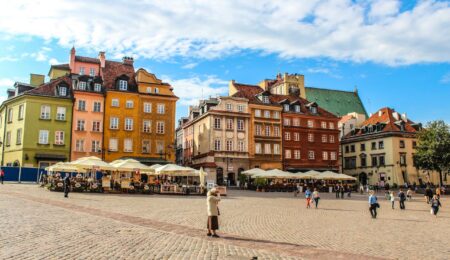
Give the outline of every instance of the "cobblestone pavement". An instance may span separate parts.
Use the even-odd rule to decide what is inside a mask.
[[[296,198],[290,193],[259,193],[248,191],[230,191],[228,197],[223,197],[220,206],[221,213],[220,222],[222,238],[214,239],[205,236],[206,212],[205,198],[162,195],[126,195],[71,193],[69,199],[64,199],[62,193],[50,192],[33,185],[6,184],[0,187],[0,259],[249,259],[256,255],[260,259],[361,259],[380,258],[403,259],[449,259],[450,251],[450,211],[447,206],[450,199],[442,199],[443,206],[437,219],[430,214],[428,206],[420,196],[407,203],[405,211],[400,211],[397,204],[394,211],[379,193],[381,207],[378,220],[370,219],[366,196],[354,195],[351,199],[337,200],[327,194],[322,194],[319,209],[306,209],[303,197]]]

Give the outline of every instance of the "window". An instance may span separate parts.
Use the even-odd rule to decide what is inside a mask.
[[[8,111],[8,117],[7,119],[8,123],[11,123],[13,118],[13,112],[12,108],[9,108]],[[42,115],[42,105],[41,108],[41,118],[43,118]],[[49,120],[50,116],[48,113],[48,118]],[[49,108],[50,110],[50,107]]]
[[[294,141],[300,141],[300,134],[296,132],[295,134],[294,132]]]
[[[294,158],[297,159],[301,159],[301,157],[300,150],[294,150]]]
[[[97,153],[101,152],[101,150],[100,141],[96,140],[93,140],[91,144],[91,152]]]
[[[309,128],[313,128],[314,126],[314,121],[313,120],[309,120],[307,121],[307,125]]]
[[[240,119],[238,119],[237,122],[237,130],[239,131],[243,131],[244,129],[244,120]]]
[[[324,129],[328,128],[327,127],[327,123],[323,121],[321,123],[321,127]]]
[[[146,93],[151,93],[152,91],[151,92],[151,87],[146,87]]]
[[[244,105],[238,105],[238,112],[244,112]]]
[[[151,113],[152,109],[151,108],[151,103],[145,102],[143,106],[143,109],[144,113]]]
[[[300,119],[296,118],[294,118],[293,121],[293,126],[298,126],[296,127],[300,126]]]
[[[6,133],[6,137],[5,144],[6,146],[10,146],[11,142],[11,132],[9,131],[7,132]]]
[[[94,91],[97,92],[101,92],[101,84],[97,83],[95,83],[94,86]]]
[[[330,159],[332,160],[336,160],[336,152],[330,152]]]
[[[404,140],[400,140],[399,144],[400,146],[400,148],[405,148],[405,141]]]
[[[291,159],[291,150],[287,149],[285,151],[285,158],[287,159]]]
[[[127,89],[127,81],[123,80],[119,80],[119,90],[126,91]]]
[[[361,151],[365,151],[365,144],[360,144],[360,149]]]
[[[277,126],[272,127],[274,128],[274,135],[275,137],[279,137],[280,135],[280,128]]]
[[[214,144],[214,148],[216,151],[220,151],[221,149],[221,140],[219,139],[215,139]]]
[[[405,166],[406,164],[406,155],[405,153],[401,153],[400,156],[400,165]]]
[[[78,84],[78,89],[81,90],[86,90],[86,84],[87,86],[86,82],[82,81],[81,80]]]
[[[157,134],[164,134],[165,130],[165,123],[162,121],[158,121],[157,124]]]
[[[61,121],[66,119],[66,107],[57,107],[56,120],[61,120]]]
[[[379,141],[378,146],[379,149],[384,149],[384,142],[383,141]]]
[[[350,148],[350,150],[353,154],[355,151],[355,145],[351,145]]]
[[[84,75],[85,73],[85,68],[84,67],[80,67],[79,69],[79,73],[80,75]]]
[[[21,145],[22,141],[22,130],[20,127],[18,130],[17,128],[16,137],[16,143],[17,145]]]
[[[39,144],[48,144],[49,142],[48,138],[49,136],[49,131],[47,130],[40,130],[39,133]]]
[[[264,117],[266,118],[270,118],[270,111],[266,111],[268,110],[264,111]]]
[[[284,104],[283,107],[284,111],[287,112],[291,109],[289,109],[289,104]]]
[[[372,158],[372,166],[377,166],[377,158],[378,157],[374,156]]]
[[[128,131],[132,131],[133,129],[133,119],[131,118],[125,118],[125,125],[124,130]]]
[[[85,131],[85,121],[83,120],[77,120],[77,125],[76,130],[79,131]]]
[[[163,154],[164,152],[164,142],[162,141],[157,141],[156,144],[156,152],[159,154]]]
[[[226,143],[226,150],[229,151],[233,151],[233,141],[231,140],[227,140]]]
[[[261,110],[257,109],[255,111],[255,117],[261,117]]]
[[[80,152],[84,152],[84,139],[78,139],[77,141],[76,139],[76,144],[75,151]]]
[[[329,141],[330,143],[334,143],[335,142],[335,138],[334,135],[329,135]]]
[[[95,76],[95,68],[90,68],[90,73],[89,73],[91,77]]]
[[[334,129],[334,123],[333,122],[329,122],[329,129]]]
[[[142,143],[142,153],[150,153],[150,141],[148,140],[143,140]]]
[[[240,152],[244,152],[245,150],[245,145],[244,141],[238,141],[238,151]]]
[[[322,154],[322,159],[324,160],[328,160],[328,152],[327,151],[323,151]]]
[[[345,153],[349,153],[350,149],[349,151],[349,146],[345,146]]]
[[[262,147],[261,143],[255,143],[255,153],[257,154],[261,154],[262,152]]]
[[[226,110],[228,111],[232,111],[233,107],[232,109],[232,104],[231,103],[227,103],[226,106]]]
[[[385,157],[384,156],[380,156],[379,158],[379,162],[381,166],[384,166],[385,164]]]
[[[95,101],[94,100],[93,107],[93,112],[101,112],[101,102]]]
[[[290,126],[291,122],[292,121],[288,118],[284,118],[283,123],[285,126]]]
[[[92,126],[92,131],[95,132],[100,132],[101,130],[101,122],[99,121],[93,121]]]
[[[23,119],[24,115],[24,106],[23,104],[19,106],[19,111],[18,118],[19,120]]]
[[[124,139],[124,152],[132,152],[133,150],[132,144],[132,140],[131,138],[128,138]]]
[[[114,138],[110,138],[112,139],[109,139],[109,151],[118,151],[118,139]]]
[[[298,113],[301,112],[300,107],[300,105],[295,105],[294,108],[296,110],[294,111]]]
[[[267,154],[271,154],[271,144],[265,144],[264,147],[264,153]]]
[[[263,103],[264,103],[268,104],[269,102],[269,97],[267,96],[263,96]]]
[[[117,99],[112,99],[112,101],[111,106],[114,107],[119,107],[119,100]]]
[[[165,112],[165,104],[158,104],[157,107],[157,113],[160,114],[164,114]]]
[[[266,125],[265,128],[265,136],[271,136],[271,127],[268,125]]]
[[[310,142],[314,142],[314,134],[310,133],[308,135],[308,141]]]
[[[63,145],[64,143],[64,131],[55,131],[55,144],[58,145]]]
[[[311,113],[316,114],[317,114],[317,107],[313,106],[310,108]]]
[[[274,154],[279,155],[280,153],[280,145],[278,144],[274,144],[273,146]]]
[[[65,87],[59,87],[59,95],[62,96],[66,96],[67,94],[67,88]]]
[[[261,125],[257,125],[255,126],[256,128],[256,135],[260,136],[262,133]]]
[[[376,142],[372,142],[371,144],[371,148],[372,150],[376,150]]]
[[[290,132],[285,132],[285,140],[289,141],[290,139],[291,141],[291,137]]]
[[[159,88],[154,87],[156,88],[154,88],[154,93],[158,94],[159,92]]]
[[[227,119],[227,122],[226,127],[228,130],[232,130],[233,128],[233,119]]]
[[[308,159],[310,160],[314,160],[315,158],[315,152],[313,151],[308,151]]]
[[[362,167],[366,167],[367,165],[367,161],[365,156],[364,156],[360,158],[361,166]]]
[[[280,117],[280,113],[277,111],[276,110],[273,114],[273,118],[275,119],[279,119]]]
[[[214,128],[217,129],[221,129],[221,119],[219,118],[214,118]]]
[[[131,100],[127,100],[126,103],[126,108],[133,108],[134,106],[134,102]]]
[[[110,129],[118,129],[119,123],[119,118],[117,117],[111,117],[110,120]]]
[[[417,147],[417,142],[416,141],[412,141],[412,147],[415,148]]]
[[[84,100],[79,100],[78,103],[78,111],[86,111],[86,101]]]
[[[51,110],[50,106],[46,105],[42,105],[41,108],[40,118],[43,119],[50,119],[50,114]],[[8,120],[8,122],[11,122],[12,120],[12,112],[11,110],[8,112],[11,112],[11,120]],[[9,114],[8,117],[10,116]]]
[[[327,141],[327,135],[322,135],[322,143],[326,143]]]
[[[151,121],[149,120],[143,120],[143,132],[146,133],[151,133]]]

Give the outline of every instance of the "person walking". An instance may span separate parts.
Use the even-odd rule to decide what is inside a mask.
[[[362,195],[364,192],[364,185],[362,185],[362,182],[359,187],[360,194]]]
[[[340,187],[340,191],[341,199],[344,199],[345,189],[345,188],[341,183]]]
[[[409,202],[410,201],[412,200],[412,195],[413,193],[411,188],[408,188],[406,195],[406,196]]]
[[[311,192],[309,188],[307,188],[305,192],[306,204],[306,208],[310,208],[311,206]]]
[[[4,173],[5,175],[4,170],[5,169],[1,169],[0,172],[0,180],[2,185],[3,185],[4,179]]]
[[[318,204],[320,199],[320,195],[317,189],[318,188],[315,188],[313,194],[312,194],[315,205],[316,210],[318,208]]]
[[[437,214],[439,210],[439,207],[443,206],[441,205],[439,197],[436,195],[434,195],[431,201],[431,208],[433,215],[435,215],[436,218],[437,216]]]
[[[220,195],[215,188],[212,188],[207,194],[207,213],[208,217],[207,224],[207,230],[208,228],[207,236],[218,237],[219,237],[216,232],[219,228],[218,217],[220,214],[218,206],[218,204],[220,201]]]
[[[432,191],[430,187],[430,186],[427,185],[427,186],[425,190],[425,195],[427,204],[429,204],[430,203],[433,196]]]
[[[400,209],[403,210],[405,209],[405,206],[406,196],[402,189],[400,189],[398,195],[399,199]]]
[[[337,184],[336,183],[335,190],[335,194],[337,199],[339,199],[340,189],[339,185]]]
[[[347,186],[348,190],[347,195],[348,198],[351,198],[352,188],[352,186]]]
[[[65,176],[64,180],[63,178],[64,190],[64,197],[67,198],[68,198],[69,190],[70,192],[71,183],[70,178],[68,173],[66,173]]]
[[[370,190],[369,193],[370,194],[369,199],[369,208],[372,218],[376,219],[377,215],[377,209],[379,206],[376,195],[375,195],[373,190]]]
[[[395,202],[395,198],[394,193],[392,190],[389,195],[390,195],[390,198],[389,198],[391,202],[391,206],[393,210],[394,208]]]

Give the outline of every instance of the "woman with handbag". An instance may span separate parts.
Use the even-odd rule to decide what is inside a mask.
[[[207,215],[208,213],[207,230],[208,228],[207,236],[218,237],[220,237],[216,234],[216,230],[220,229],[219,228],[218,217],[220,215],[218,207],[218,204],[220,200],[220,195],[215,188],[213,188],[208,192],[207,197]]]
[[[370,194],[369,199],[369,208],[372,218],[374,218],[374,220],[377,216],[377,209],[379,206],[378,201],[377,203],[377,198],[374,194],[374,191],[372,190],[368,193]]]

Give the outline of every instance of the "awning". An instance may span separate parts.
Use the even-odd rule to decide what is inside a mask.
[[[68,159],[67,158],[66,155],[62,154],[50,154],[40,153],[36,153],[35,156],[36,159],[39,160],[59,160],[63,161]]]

